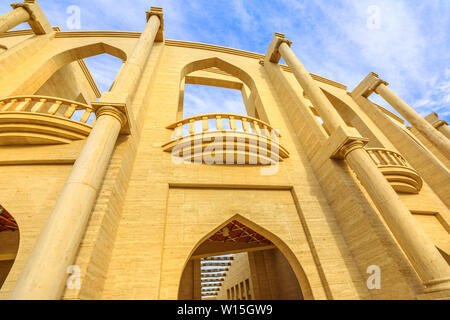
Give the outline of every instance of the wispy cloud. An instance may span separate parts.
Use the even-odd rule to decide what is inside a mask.
[[[164,8],[166,38],[203,42],[263,53],[267,50],[273,32],[281,32],[294,41],[292,49],[310,71],[343,83],[353,88],[372,70],[390,83],[390,87],[421,114],[425,115],[433,111],[450,121],[449,85],[450,81],[450,42],[448,34],[450,27],[450,1],[446,0],[376,0],[312,0],[308,1],[294,0],[237,0],[227,1],[193,0],[189,1],[171,0],[148,1],[144,0],[61,0],[38,0],[52,23],[67,31],[68,5],[78,5],[81,9],[81,30],[120,30],[141,31],[145,25],[145,11],[151,6],[160,6]],[[367,9],[374,4],[379,8],[380,16],[379,28],[368,28],[366,24],[372,13]],[[11,10],[4,0],[0,5],[0,13]],[[93,74],[101,72],[101,77],[108,77],[106,72],[94,67]],[[374,96],[376,101],[385,105],[380,99]],[[112,72],[111,83],[116,73]]]

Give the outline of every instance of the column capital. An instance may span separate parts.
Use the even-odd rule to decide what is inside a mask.
[[[328,140],[325,150],[329,150],[329,158],[343,160],[352,151],[359,148],[363,148],[369,141],[369,139],[362,137],[358,131],[352,127],[348,127],[340,126],[335,130],[333,131]]]
[[[152,8],[148,11],[146,11],[147,22],[150,20],[151,16],[156,16],[159,18],[160,22],[160,26],[157,34],[155,40],[157,42],[163,42],[164,40],[164,20],[163,9],[159,7],[150,7]]]
[[[285,35],[280,33],[275,33],[273,37],[270,45],[265,57],[269,57],[269,61],[274,63],[278,63],[281,58],[281,55],[279,51],[279,48],[282,43],[286,43],[290,48],[292,41],[285,38]]]
[[[19,8],[23,8],[27,11],[30,16],[30,20],[28,22],[30,26],[36,35],[48,34],[54,32],[50,24],[42,10],[36,1],[37,0],[26,0],[22,3],[12,3],[11,6],[14,9]]]
[[[126,105],[122,103],[117,103],[105,102],[95,102],[91,103],[97,118],[107,115],[116,118],[121,124],[121,134],[130,134],[130,121],[128,121],[129,118],[126,111]]]
[[[434,112],[425,117],[425,121],[426,119],[433,127],[437,129],[444,125],[448,125],[448,124],[445,120],[439,119],[438,115]]]
[[[377,89],[380,84],[389,85],[389,83],[379,78],[378,74],[371,72],[357,87],[353,90],[352,95],[360,95],[366,98],[367,98]]]

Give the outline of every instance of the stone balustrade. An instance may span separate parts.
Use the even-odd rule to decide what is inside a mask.
[[[24,95],[0,99],[0,145],[23,145],[62,144],[69,143],[75,140],[81,140],[87,138],[96,119],[93,107],[82,103],[70,100],[53,97],[33,95]]]
[[[370,157],[392,186],[396,192],[416,194],[421,190],[423,183],[421,178],[417,172],[409,165],[402,155],[396,152],[380,148],[365,148]]]
[[[31,95],[27,96],[18,96],[5,98],[0,100],[0,112],[20,112],[41,113],[65,118],[83,123],[88,123],[92,114],[94,112],[91,106],[78,102],[70,100],[53,97]],[[83,111],[80,116],[79,111]]]
[[[176,155],[184,158],[188,161],[196,162],[200,159],[204,163],[208,163],[204,158],[205,154],[210,155],[211,148],[214,148],[214,157],[217,156],[223,160],[220,164],[271,164],[275,161],[281,161],[289,156],[288,151],[280,145],[279,140],[281,136],[279,132],[263,121],[252,117],[234,114],[220,113],[203,114],[183,119],[168,126],[167,129],[174,130],[171,141],[163,145],[164,151],[171,152],[180,152]],[[228,162],[232,158],[232,163]]]

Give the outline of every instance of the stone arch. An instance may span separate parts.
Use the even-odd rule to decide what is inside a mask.
[[[19,229],[18,224],[11,214],[3,207],[0,204],[0,290],[3,285],[9,274],[15,262],[17,254],[19,250],[20,238],[20,233]]]
[[[259,114],[259,118],[265,122],[270,123],[268,118],[256,84],[251,75],[237,66],[218,57],[209,58],[193,61],[184,66],[181,71],[180,80],[180,95],[178,113],[182,112],[182,99],[183,89],[182,91],[183,82],[186,76],[194,72],[210,68],[216,68],[227,73],[243,82],[249,89],[251,97]],[[217,85],[218,87],[222,87],[221,85]]]
[[[38,65],[31,66],[24,71],[22,67],[19,73],[16,75],[14,71],[11,75],[11,82],[12,86],[10,90],[2,94],[6,96],[29,94],[33,94],[57,71],[64,66],[78,60],[102,54],[108,54],[123,60],[125,62],[127,59],[127,55],[124,50],[102,41],[65,48],[59,52],[53,53],[42,60],[43,62]]]
[[[182,270],[183,270],[178,285],[178,295],[179,297],[182,283],[182,279],[184,271],[191,258],[199,247],[212,236],[232,221],[237,221],[261,235],[265,238],[271,241],[276,248],[279,249],[294,273],[300,287],[303,296],[305,300],[310,300],[314,299],[309,281],[303,268],[295,255],[289,246],[279,237],[268,230],[262,227],[240,214],[237,214],[228,219],[208,233],[201,238],[192,249],[184,263]]]

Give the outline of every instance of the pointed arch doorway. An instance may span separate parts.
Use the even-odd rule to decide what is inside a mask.
[[[178,299],[185,300],[303,300],[304,296],[300,282],[306,287],[310,287],[305,277],[298,278],[285,254],[290,255],[290,262],[295,261],[297,271],[302,268],[288,247],[280,248],[274,243],[278,243],[281,239],[238,215],[213,231],[199,243],[187,262],[180,280]]]
[[[19,228],[17,223],[13,216],[0,204],[0,289],[1,289],[15,261],[19,246],[20,235],[19,234]]]

